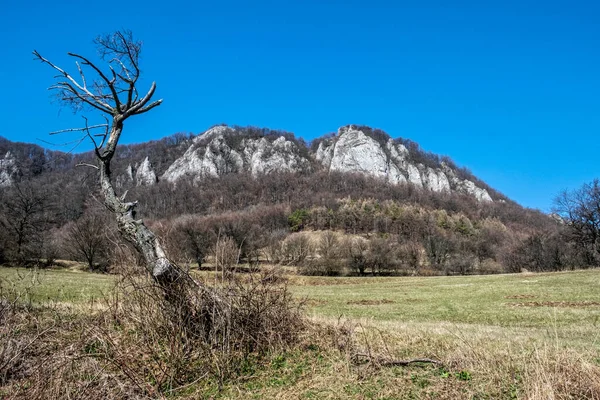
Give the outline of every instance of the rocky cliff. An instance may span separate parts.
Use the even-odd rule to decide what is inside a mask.
[[[148,157],[145,157],[143,161],[134,165],[128,164],[125,170],[125,173],[117,175],[116,180],[117,186],[122,187],[131,185],[140,186],[144,185],[146,186],[155,184],[158,180],[156,174]]]
[[[402,142],[382,135],[373,135],[371,129],[348,125],[339,129],[336,136],[320,142],[315,155],[316,159],[322,163],[324,167],[331,171],[350,172],[360,172],[384,179],[393,184],[408,183],[436,192],[451,191],[463,192],[476,197],[479,201],[493,201],[487,190],[478,186],[473,182],[467,179],[461,179],[453,168],[436,157],[425,159],[429,165],[419,161],[416,154],[412,154]]]
[[[196,137],[185,153],[170,166],[161,178],[171,182],[175,181],[183,176],[195,176],[208,175],[216,177],[227,173],[248,172],[253,176],[278,172],[298,172],[310,169],[310,160],[301,154],[301,149],[295,141],[289,140],[285,136],[255,137],[245,137],[241,131],[225,126],[217,126]]]
[[[410,151],[400,140],[395,140],[382,133],[375,134],[371,128],[349,125],[340,128],[335,136],[319,140],[316,151],[301,149],[302,145],[283,136],[257,137],[245,137],[243,132],[224,126],[215,127],[196,137],[185,153],[170,166],[161,178],[173,182],[184,176],[197,176],[208,175],[216,177],[224,174],[244,171],[249,172],[254,176],[278,172],[298,172],[318,168],[322,168],[331,171],[362,173],[383,179],[392,184],[409,183],[435,192],[454,191],[469,194],[481,201],[493,201],[487,189],[481,187],[471,180],[463,178],[456,168],[440,160],[437,156],[428,158],[423,156],[424,152],[417,150]]]
[[[16,160],[9,150],[3,157],[4,158],[0,158],[0,187],[4,187],[9,186],[13,183],[13,176],[17,174],[18,171],[16,165]]]
[[[375,177],[393,184],[411,184],[424,189],[436,192],[456,192],[470,195],[485,203],[503,198],[466,170],[458,168],[450,159],[424,152],[416,143],[403,139],[393,139],[382,131],[364,126],[349,125],[340,128],[336,134],[316,139],[310,149],[303,140],[295,138],[293,134],[265,129],[216,126],[197,136],[179,134],[154,142],[124,146],[119,153],[120,157],[115,160],[114,175],[117,186],[124,187],[152,185],[161,180],[175,182],[183,177],[199,178],[205,176],[217,177],[227,174],[244,172],[256,177],[264,174],[281,173],[308,173],[317,171],[359,173]],[[0,160],[0,187],[10,185],[21,172],[17,166],[28,165],[8,151]],[[61,159],[59,152],[45,154],[39,146],[19,144],[26,147],[20,153],[24,160],[32,159],[31,154],[41,153],[40,163],[28,163],[32,165],[56,165],[55,161],[48,162],[48,155],[54,160]],[[13,149],[19,143],[11,143],[3,139],[4,145],[0,149]],[[85,160],[86,154],[76,156],[81,160]]]

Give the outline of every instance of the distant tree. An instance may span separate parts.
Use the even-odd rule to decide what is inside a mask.
[[[592,182],[583,184],[581,188],[570,191],[564,191],[555,198],[553,211],[562,218],[566,225],[566,231],[567,239],[574,242],[584,252],[587,262],[591,265],[600,265],[600,180],[595,178]]]
[[[108,68],[108,73],[89,58],[75,53],[67,53],[75,60],[78,76],[74,76],[34,51],[35,58],[58,72],[55,84],[50,87],[57,95],[60,101],[78,111],[89,109],[103,114],[105,123],[89,126],[86,117],[84,128],[67,129],[66,131],[80,131],[93,143],[96,162],[93,166],[98,170],[101,190],[106,207],[115,214],[121,235],[135,247],[142,257],[146,268],[156,281],[162,284],[173,282],[182,276],[182,271],[168,259],[161,244],[152,231],[140,220],[135,218],[136,201],[125,201],[127,192],[117,196],[111,177],[111,164],[124,128],[124,122],[131,117],[148,112],[161,104],[162,100],[153,100],[157,84],[153,82],[145,95],[140,95],[137,84],[141,74],[139,63],[143,43],[134,39],[131,31],[118,31],[111,34],[99,36],[94,41],[101,59]]]
[[[65,226],[66,231],[64,239],[65,251],[75,259],[85,261],[91,271],[97,269],[98,261],[106,257],[108,248],[107,231],[107,222],[105,217],[98,208],[87,211],[80,219]]]
[[[345,240],[343,248],[345,251],[348,261],[348,265],[351,270],[360,275],[364,276],[366,271],[367,263],[366,255],[368,251],[369,247],[369,242],[365,239],[361,237],[356,237],[354,238],[350,237]]]
[[[50,219],[49,213],[51,206],[50,199],[44,188],[26,181],[4,190],[0,199],[0,225],[9,235],[6,246],[10,253],[9,258],[22,262],[31,257],[41,255],[39,251],[42,247],[43,235]]]

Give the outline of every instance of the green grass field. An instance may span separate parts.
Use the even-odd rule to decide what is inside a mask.
[[[56,269],[39,270],[35,269],[11,268],[0,267],[0,281],[2,290],[11,295],[18,295],[23,302],[39,303],[44,302],[78,304],[96,300],[109,293],[114,286],[115,277],[109,275],[95,274],[76,270]]]
[[[367,278],[331,279],[332,285],[327,285],[327,278],[318,278],[319,285],[294,286],[293,290],[296,296],[308,298],[309,312],[315,316],[333,318],[343,317],[365,321],[382,326],[393,323],[434,328],[444,327],[448,329],[486,328],[490,331],[505,332],[513,331],[515,335],[539,336],[546,335],[570,342],[574,345],[600,345],[598,330],[600,319],[600,271],[595,270],[555,273],[441,277]]]
[[[307,315],[317,318],[334,320],[340,317],[382,326],[397,323],[415,326],[465,329],[470,326],[479,329],[485,328],[500,332],[509,331],[530,336],[547,335],[580,345],[600,345],[598,326],[600,322],[600,269],[555,273],[441,277],[359,278],[296,277],[291,280],[290,288],[297,297],[306,300]],[[4,288],[18,292],[25,301],[67,303],[82,303],[101,298],[113,289],[115,276],[68,270],[32,270],[0,267],[0,277]]]
[[[430,357],[444,361],[444,368],[400,367],[377,369],[353,367],[328,339],[307,338],[309,346],[275,358],[271,363],[253,371],[251,377],[223,386],[209,382],[190,389],[191,398],[205,398],[384,399],[424,398],[457,399],[495,399],[600,398],[600,269],[557,273],[443,277],[335,278],[289,276],[289,287],[297,298],[305,300],[307,316],[317,324],[349,327],[353,332],[354,347],[397,358]],[[48,270],[36,272],[29,270],[0,268],[0,280],[3,290],[33,304],[41,303],[87,305],[112,292],[117,277],[70,270]]]

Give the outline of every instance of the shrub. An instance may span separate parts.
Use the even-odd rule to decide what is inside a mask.
[[[309,219],[309,214],[308,210],[304,209],[298,209],[293,212],[288,218],[290,229],[293,233],[303,229],[306,223]]]
[[[314,249],[307,234],[303,233],[291,234],[286,238],[283,244],[283,254],[284,262],[289,265],[299,265],[313,254]]]
[[[365,275],[367,264],[368,241],[361,237],[350,237],[345,239],[344,243],[342,247],[344,251],[349,269],[362,276]]]

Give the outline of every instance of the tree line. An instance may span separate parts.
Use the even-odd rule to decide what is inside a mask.
[[[252,177],[243,173],[231,174],[218,178],[182,179],[174,185],[167,182],[130,188],[131,195],[140,199],[138,214],[163,238],[170,254],[179,260],[201,267],[214,258],[216,243],[225,238],[232,241],[239,253],[239,261],[250,264],[265,262],[296,266],[301,273],[334,275],[345,274],[454,274],[510,272],[525,269],[538,271],[593,266],[598,266],[598,229],[600,213],[591,206],[600,198],[597,180],[576,191],[563,193],[558,197],[556,214],[552,217],[509,201],[483,204],[468,196],[454,193],[436,193],[408,185],[393,185],[361,174],[316,172],[311,174],[274,174]],[[99,193],[93,172],[85,168],[46,171],[43,176],[26,177],[0,193],[0,259],[3,263],[48,265],[58,259],[73,259],[87,263],[90,269],[106,270],[124,258],[129,262],[136,262],[132,254],[114,233],[115,227],[101,203],[86,193]]]

